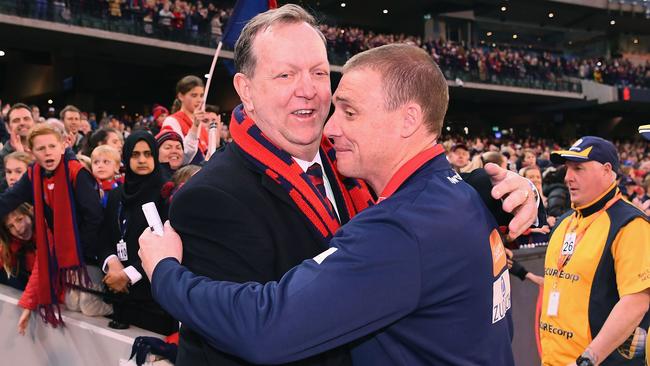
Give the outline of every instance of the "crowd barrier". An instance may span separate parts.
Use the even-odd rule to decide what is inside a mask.
[[[38,315],[33,313],[25,336],[18,335],[16,325],[22,310],[17,305],[21,292],[8,286],[0,285],[0,357],[0,365],[49,366],[80,366],[85,365],[104,366],[135,365],[127,362],[134,339],[138,336],[149,336],[163,338],[161,335],[132,326],[125,330],[114,330],[107,327],[109,320],[104,317],[89,317],[79,313],[62,310],[65,326],[56,328],[44,324]],[[172,365],[163,359],[149,364],[157,366]]]
[[[137,336],[150,336],[162,338],[162,336],[133,326],[125,330],[114,330],[107,327],[108,319],[103,317],[89,317],[77,312],[63,311],[65,327],[54,328],[45,325],[37,315],[33,313],[25,336],[19,336],[15,328],[22,309],[16,306],[22,292],[0,284],[0,352],[2,365],[51,366],[73,366],[77,365],[114,366],[124,365],[130,354],[132,343]],[[529,281],[522,282],[515,278],[511,280],[512,292],[512,305],[514,328],[513,350],[517,366],[536,366],[540,364],[535,337],[535,309],[538,292],[538,287]],[[542,275],[545,246],[537,248],[515,250],[515,258],[530,271]],[[152,363],[157,366],[170,365],[166,360]]]

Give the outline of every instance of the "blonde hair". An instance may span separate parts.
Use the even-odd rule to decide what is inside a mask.
[[[91,156],[91,162],[101,155],[106,155],[116,162],[117,165],[119,166],[121,162],[121,158],[119,153],[116,149],[111,146],[107,145],[102,145],[98,146],[92,151]]]
[[[11,159],[17,160],[29,165],[34,162],[34,156],[26,152],[22,152],[16,151],[9,154],[4,157],[4,163],[6,167],[6,165],[8,160]]]
[[[92,171],[92,162],[90,158],[80,153],[79,152],[76,156],[77,160],[83,164],[89,171]]]
[[[171,180],[174,184],[175,187],[179,187],[182,183],[183,184],[191,178],[195,174],[202,168],[196,165],[188,165],[181,168],[174,173]]]
[[[59,130],[47,124],[38,124],[33,128],[28,136],[27,142],[30,150],[33,150],[33,141],[36,137],[40,136],[49,135],[54,135],[59,142],[63,143],[63,136]]]

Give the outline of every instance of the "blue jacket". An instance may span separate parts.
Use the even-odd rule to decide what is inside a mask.
[[[354,365],[513,365],[511,342],[509,283],[507,269],[499,267],[495,270],[489,237],[497,225],[476,192],[451,169],[444,155],[439,155],[416,171],[391,197],[359,214],[340,229],[330,243],[331,248],[317,257],[305,261],[285,274],[279,282],[237,284],[196,276],[171,258],[161,261],[154,270],[152,290],[154,297],[168,312],[207,339],[214,347],[256,363],[280,363],[301,359],[350,342]]]

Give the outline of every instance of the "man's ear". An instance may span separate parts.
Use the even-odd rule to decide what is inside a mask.
[[[403,118],[401,128],[401,137],[408,138],[421,128],[423,127],[423,112],[421,107],[419,104],[412,102],[407,102],[402,108],[403,113],[402,114]]]
[[[254,110],[251,96],[251,92],[250,79],[245,74],[241,73],[236,73],[233,79],[233,84],[236,91],[240,98],[246,111],[250,112]]]

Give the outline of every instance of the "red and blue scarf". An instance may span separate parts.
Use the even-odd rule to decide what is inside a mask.
[[[59,295],[63,292],[65,283],[72,283],[73,278],[77,277],[84,286],[89,287],[91,282],[85,269],[76,218],[74,193],[73,184],[79,171],[84,168],[80,162],[68,159],[64,154],[60,163],[51,176],[47,177],[43,168],[35,163],[28,171],[33,185],[35,238],[37,251],[36,259],[38,263],[37,281],[38,285],[36,294],[38,310],[44,321],[51,324],[55,327],[63,323],[61,316],[59,301]],[[51,211],[53,220],[52,231],[48,225],[45,214],[46,209]]]
[[[247,116],[241,104],[233,110],[230,126],[230,130],[234,141],[244,152],[246,157],[262,174],[266,174],[286,190],[289,196],[325,242],[328,243],[340,226],[336,214],[331,207],[324,205],[324,199],[305,173],[291,155],[274,144],[265,136],[252,119]],[[343,177],[336,170],[335,150],[328,139],[323,136],[320,148],[323,164],[329,165],[336,174],[334,181],[330,179],[330,183],[337,186],[342,194],[344,201],[343,207],[339,204],[338,209],[347,211],[350,219],[359,212],[373,204],[373,199],[365,183],[361,180]]]

